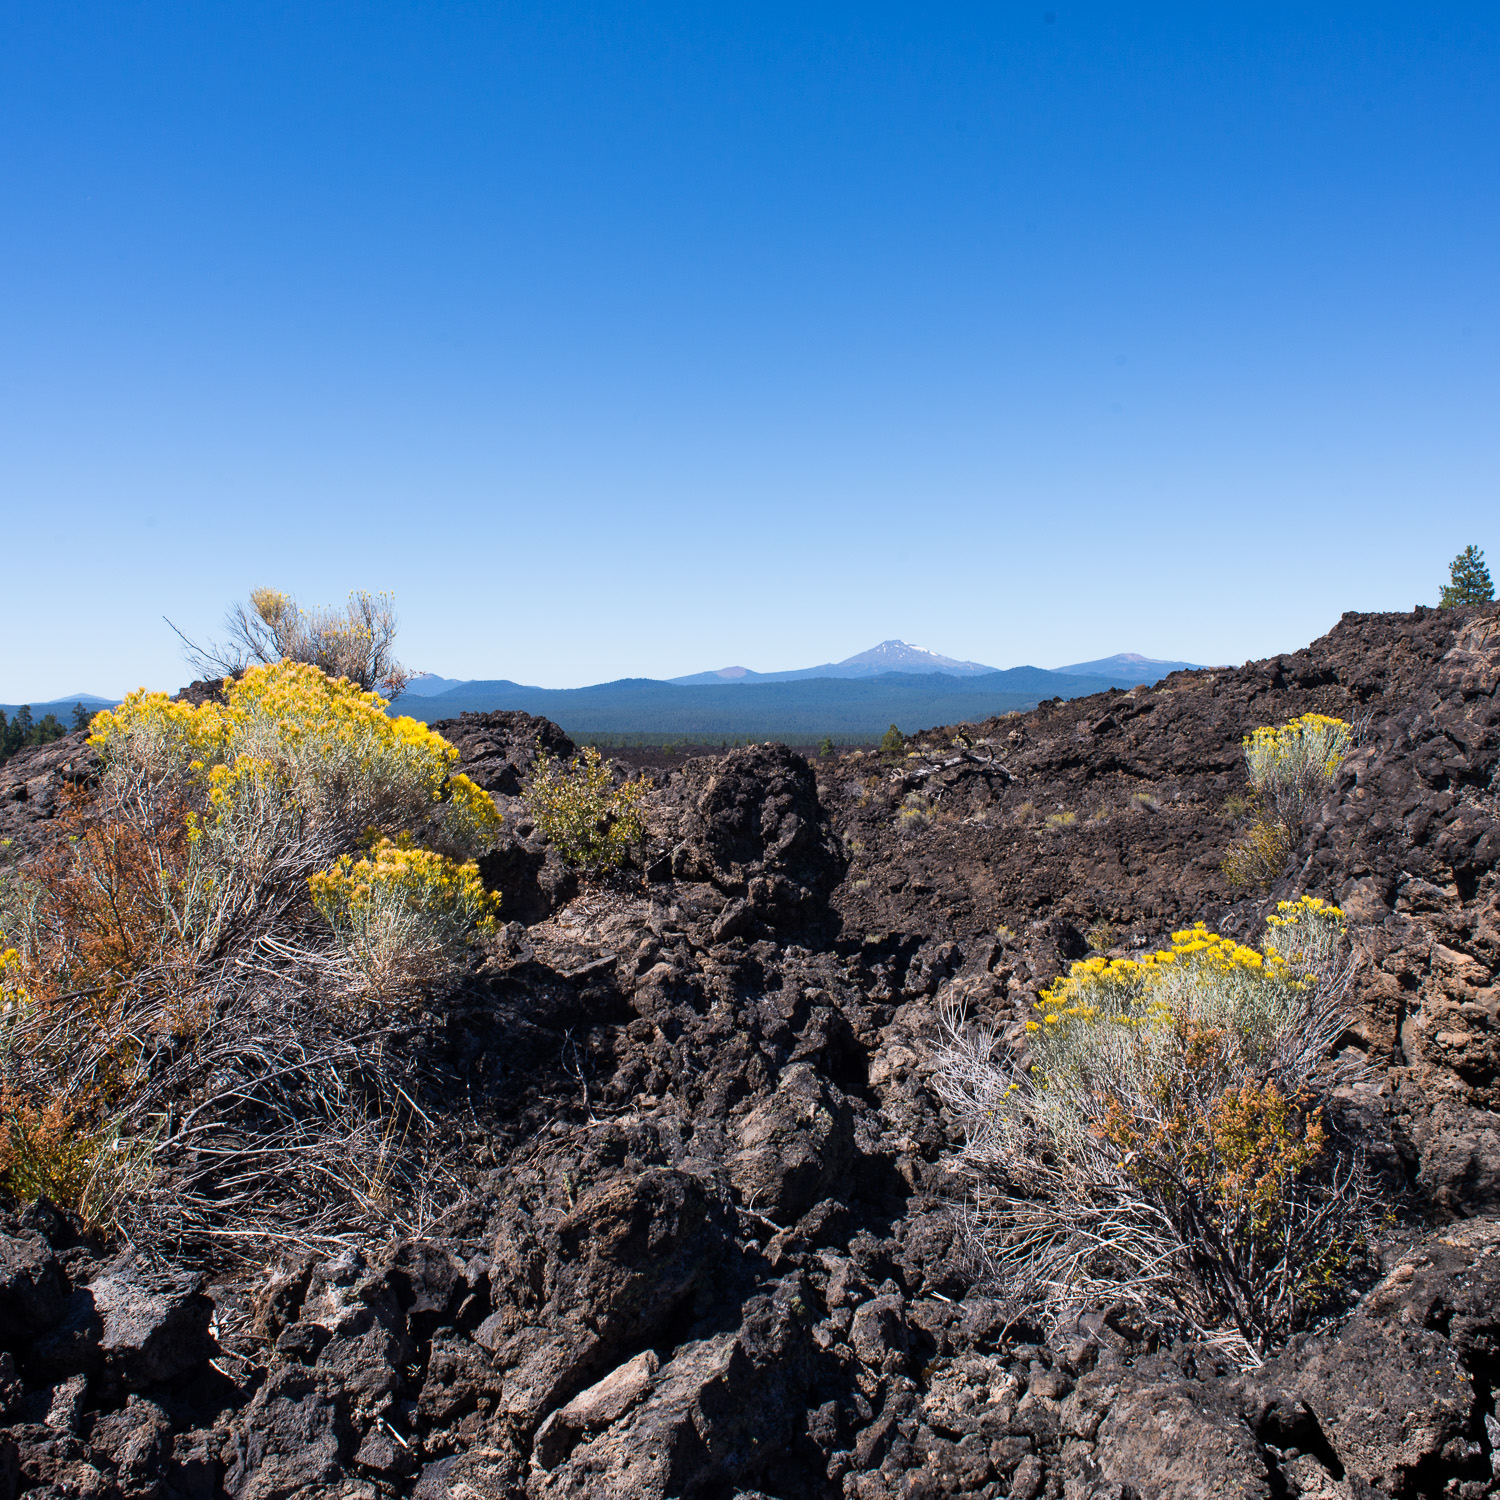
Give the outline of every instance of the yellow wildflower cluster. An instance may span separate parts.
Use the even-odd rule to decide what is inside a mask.
[[[486,891],[474,861],[460,864],[439,853],[383,838],[366,857],[343,856],[328,870],[309,877],[308,885],[313,903],[362,972],[368,989],[384,993],[431,977],[462,953],[477,932],[493,935],[500,899]]]
[[[1298,766],[1306,765],[1329,777],[1336,771],[1347,748],[1350,728],[1348,722],[1336,717],[1309,712],[1280,727],[1262,726],[1243,738],[1247,757],[1252,770],[1252,781],[1256,768],[1265,767],[1268,775],[1275,766],[1289,762]]]
[[[202,773],[201,778],[207,789],[211,807],[222,810],[241,797],[252,787],[259,789],[274,779],[277,767],[270,758],[241,753],[231,764],[216,764],[204,771],[200,762],[193,767]]]
[[[502,825],[502,818],[492,797],[466,775],[459,773],[450,777],[447,783],[443,815],[444,826],[450,837],[466,847],[482,848],[493,843]]]
[[[89,743],[101,749],[110,759],[140,766],[156,779],[196,767],[222,753],[224,728],[215,704],[211,713],[189,703],[171,701],[166,694],[137,689],[113,710],[104,710],[92,717]]]
[[[1171,947],[1134,959],[1109,959],[1099,955],[1077,962],[1049,988],[1040,992],[1035,1008],[1039,1019],[1027,1023],[1026,1030],[1043,1041],[1077,1022],[1089,1027],[1102,1019],[1118,1025],[1145,1027],[1173,1024],[1212,997],[1237,997],[1234,1004],[1243,1004],[1255,990],[1297,988],[1305,971],[1330,957],[1344,933],[1343,912],[1313,896],[1280,903],[1260,950],[1208,930],[1202,922],[1173,933]]]
[[[1344,915],[1341,909],[1316,897],[1305,896],[1296,901],[1282,901],[1278,903],[1277,913],[1267,917],[1267,926],[1274,929],[1295,927],[1310,919],[1343,925]]]
[[[223,704],[209,701],[200,705],[172,702],[164,693],[133,692],[115,709],[101,712],[93,719],[90,742],[109,755],[129,754],[133,737],[141,736],[170,745],[173,751],[205,766],[226,761],[254,746],[264,755],[274,746],[290,757],[303,747],[357,746],[368,756],[395,748],[422,765],[435,800],[458,750],[416,719],[386,715],[386,700],[343,679],[330,678],[314,666],[295,661],[248,668],[241,679],[226,682]]]
[[[486,891],[475,862],[459,863],[433,851],[382,838],[369,855],[356,860],[350,855],[342,856],[330,870],[310,876],[308,884],[315,906],[335,928],[347,926],[352,916],[393,901],[413,910],[451,915],[460,922],[492,930],[500,898]]]
[[[1106,1012],[1117,1021],[1138,1024],[1161,1018],[1160,1003],[1150,997],[1156,982],[1168,970],[1179,976],[1185,969],[1225,975],[1248,973],[1257,976],[1280,967],[1283,961],[1275,954],[1268,955],[1210,931],[1201,922],[1172,934],[1172,947],[1134,959],[1110,959],[1098,955],[1075,963],[1049,988],[1040,992],[1036,1008],[1042,1017],[1041,1025],[1054,1026],[1073,1018],[1093,1022]],[[1039,1029],[1038,1023],[1028,1023],[1028,1030]]]
[[[393,831],[410,825],[436,802],[445,802],[445,826],[474,847],[493,839],[501,820],[491,798],[466,777],[452,775],[457,749],[416,719],[387,715],[385,699],[305,663],[287,661],[249,668],[240,680],[227,682],[223,703],[176,704],[160,693],[133,692],[118,708],[95,717],[91,740],[118,771],[142,773],[152,782],[182,771],[207,791],[211,806],[221,818],[229,815],[240,797],[251,792],[262,798],[277,784],[284,799],[319,821]]]
[[[1278,902],[1277,912],[1267,918],[1266,950],[1299,971],[1314,970],[1327,964],[1337,950],[1345,930],[1344,915],[1340,909],[1315,897],[1305,896],[1297,901]]]
[[[17,1008],[26,1006],[30,998],[22,978],[23,965],[17,950],[12,946],[0,952],[0,1017]]]

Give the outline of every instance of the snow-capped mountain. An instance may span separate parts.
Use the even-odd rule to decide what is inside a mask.
[[[725,682],[775,682],[817,678],[863,678],[892,673],[943,674],[953,676],[972,676],[991,673],[998,669],[971,661],[960,661],[897,639],[890,639],[840,662],[781,672],[759,673],[737,666],[670,679],[680,685],[695,685]]]

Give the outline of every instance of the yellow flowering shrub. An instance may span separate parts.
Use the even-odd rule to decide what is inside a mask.
[[[0,1018],[8,1016],[11,1012],[27,1005],[30,999],[24,980],[19,952],[13,947],[0,951]]]
[[[481,850],[493,845],[500,831],[502,819],[492,797],[464,774],[460,773],[449,777],[441,815],[442,828],[449,841],[463,849]]]
[[[430,984],[465,959],[471,939],[492,926],[496,902],[486,894],[476,866],[447,856],[493,843],[501,818],[492,798],[456,769],[457,750],[423,724],[387,714],[384,700],[304,663],[282,662],[250,669],[225,687],[223,701],[195,705],[140,691],[94,719],[92,739],[104,759],[99,788],[66,794],[57,839],[0,888],[0,1156],[0,1175],[18,1191],[46,1190],[98,1205],[144,1188],[151,1174],[150,1102],[162,1068],[172,1068],[180,1086],[206,1090],[235,1060],[228,1036],[242,1034],[245,1076],[223,1095],[224,1119],[252,1106],[258,1069],[286,1082],[336,1054],[329,1041],[353,1023],[349,991],[396,1002],[410,984]],[[234,1122],[222,1154],[167,1140],[160,1152],[180,1151],[187,1179],[204,1182],[198,1210],[211,1219],[223,1210],[203,1161],[231,1165],[265,1121],[248,1133]],[[293,1134],[332,1108],[360,1113],[347,1086],[326,1077],[283,1118]],[[259,1190],[267,1203],[296,1211],[269,1172]],[[432,835],[446,852],[416,847],[419,835]],[[368,1121],[337,1126],[365,1140]],[[122,1136],[148,1145],[121,1152]]]
[[[493,933],[500,899],[486,891],[474,862],[461,864],[428,850],[382,838],[368,855],[358,860],[345,854],[331,869],[308,877],[312,902],[358,967],[371,991],[385,991],[401,985],[430,978],[462,953],[478,932]]]
[[[1242,739],[1251,797],[1239,800],[1238,811],[1251,813],[1249,825],[1232,840],[1220,865],[1232,887],[1259,886],[1267,890],[1282,873],[1296,843],[1306,804],[1335,777],[1351,742],[1351,727],[1343,719],[1309,712],[1280,726],[1261,726]]]
[[[524,795],[538,826],[566,862],[589,872],[601,873],[620,867],[631,847],[644,839],[644,827],[637,804],[650,788],[644,778],[614,786],[611,770],[595,747],[589,746],[565,766],[550,754],[539,753]]]
[[[100,749],[115,767],[127,766],[153,786],[221,755],[227,731],[218,704],[195,705],[174,702],[164,693],[150,693],[141,688],[130,693],[118,707],[101,711],[91,721],[89,743]]]
[[[1346,720],[1309,712],[1281,726],[1262,726],[1243,738],[1243,747],[1250,784],[1289,826],[1294,826],[1311,794],[1334,778],[1350,744],[1350,727]]]
[[[90,738],[116,776],[142,776],[148,781],[184,769],[206,784],[218,772],[221,781],[243,755],[274,768],[290,796],[308,816],[352,827],[406,825],[440,798],[458,754],[455,748],[417,720],[386,715],[386,700],[304,663],[285,662],[248,669],[240,680],[225,683],[224,703],[178,704],[159,693],[133,692],[118,708],[96,715]]]
[[[387,715],[385,699],[305,663],[286,661],[249,668],[239,680],[226,683],[223,703],[173,704],[162,694],[133,693],[120,707],[95,718],[91,740],[104,754],[107,777],[132,801],[176,777],[197,793],[201,806],[189,814],[192,864],[169,903],[199,946],[213,948],[225,931],[241,927],[250,908],[263,902],[269,890],[301,881],[370,836],[407,833],[434,811],[447,841],[464,850],[492,842],[501,821],[492,799],[467,777],[453,772],[458,750],[418,720]]]
[[[1279,901],[1276,912],[1267,917],[1263,946],[1270,958],[1282,961],[1297,973],[1323,974],[1335,963],[1345,932],[1344,914],[1339,908],[1316,897],[1304,896],[1297,901]]]
[[[1348,1278],[1328,1275],[1330,1265],[1356,1268],[1369,1232],[1362,1169],[1351,1153],[1335,1149],[1322,1114],[1330,1084],[1324,1064],[1348,1022],[1342,1001],[1348,978],[1342,912],[1315,898],[1281,902],[1257,948],[1195,925],[1174,933],[1170,947],[1132,960],[1090,956],[1041,993],[1026,1028],[1026,1056],[995,1057],[1000,1040],[952,1015],[937,1085],[966,1128],[965,1154],[994,1258],[1020,1303],[1029,1300],[1056,1314],[1094,1297],[1123,1298],[1157,1319],[1182,1319],[1253,1363],[1275,1339],[1320,1317],[1345,1291]]]
[[[914,834],[919,833],[930,825],[933,817],[933,810],[930,800],[919,791],[907,795],[898,809],[896,827],[902,834]]]

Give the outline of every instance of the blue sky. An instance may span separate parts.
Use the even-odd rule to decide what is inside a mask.
[[[1300,646],[1351,610],[1433,603],[1451,557],[1471,540],[1498,555],[1500,11],[1491,5],[987,5],[99,4],[13,0],[0,14],[0,489],[4,518],[0,701],[181,683],[186,673],[162,616],[209,635],[230,602],[261,582],[328,604],[358,585],[396,592],[407,659],[433,671],[561,686],[741,663],[764,671],[841,658],[891,635],[992,665],[1057,664],[1123,650],[1226,663]]]

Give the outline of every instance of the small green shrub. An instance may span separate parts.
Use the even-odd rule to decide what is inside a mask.
[[[1268,889],[1283,873],[1294,846],[1293,838],[1284,824],[1277,818],[1261,816],[1232,840],[1221,862],[1221,869],[1232,887]]]
[[[818,751],[819,756],[825,758],[835,755],[835,746],[831,736],[826,736],[819,742]]]
[[[645,835],[638,804],[650,787],[643,778],[615,786],[610,768],[592,745],[565,766],[546,752],[538,756],[524,795],[538,826],[567,863],[590,873],[603,873],[620,867],[632,846],[639,844]]]
[[[905,754],[907,743],[906,737],[893,722],[883,736],[879,747],[881,755],[889,759],[894,759]]]
[[[95,1125],[90,1111],[55,1094],[40,1104],[6,1086],[0,1088],[0,1189],[25,1203],[44,1197],[92,1227],[110,1226],[121,1203],[149,1180],[151,1150],[155,1140],[149,1135],[126,1141],[113,1127]]]
[[[1253,799],[1242,794],[1236,793],[1226,797],[1220,812],[1232,822],[1238,823],[1253,815],[1258,810]]]

